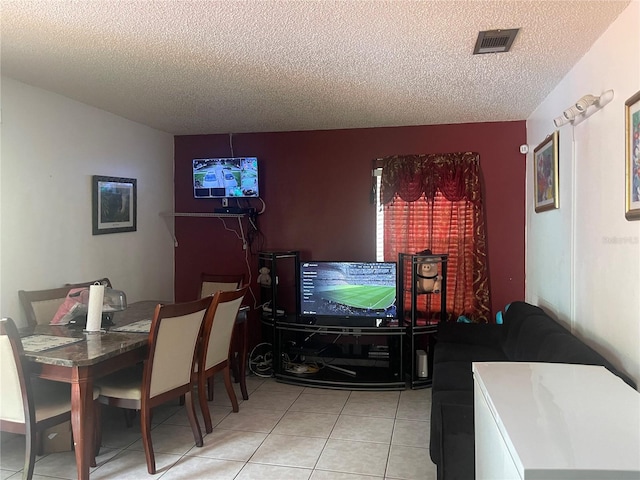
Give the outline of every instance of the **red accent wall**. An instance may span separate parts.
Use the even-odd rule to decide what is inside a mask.
[[[257,218],[263,241],[254,243],[252,250],[301,250],[301,259],[375,261],[375,207],[370,203],[372,160],[389,155],[467,151],[479,152],[485,190],[489,267],[493,312],[500,310],[510,301],[524,298],[525,186],[525,157],[519,153],[519,146],[527,141],[525,121],[337,130],[236,134],[232,138],[234,156],[257,156],[260,163],[260,190],[267,209]],[[201,271],[227,273],[251,270],[255,282],[257,257],[242,249],[242,243],[230,229],[239,230],[237,219],[176,218],[175,233],[179,243],[175,256],[176,302],[195,298]],[[192,158],[231,156],[229,135],[179,136],[175,137],[175,212],[211,212],[222,204],[219,199],[193,199],[191,171]],[[259,209],[263,206],[256,198],[246,202]],[[248,226],[245,219],[242,225],[246,233]]]

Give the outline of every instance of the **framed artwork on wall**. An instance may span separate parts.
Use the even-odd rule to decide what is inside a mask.
[[[625,165],[626,203],[625,216],[627,220],[640,220],[640,91],[625,101],[626,160]]]
[[[100,176],[93,175],[93,235],[137,231],[137,179]]]
[[[558,165],[558,150],[559,134],[556,130],[552,135],[550,135],[539,145],[534,150],[534,201],[535,211],[538,212],[559,208]]]

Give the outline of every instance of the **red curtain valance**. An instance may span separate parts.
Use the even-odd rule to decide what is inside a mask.
[[[423,197],[427,200],[433,200],[437,191],[441,192],[448,201],[457,201],[465,199],[473,203],[480,201],[479,168],[479,154],[475,152],[460,152],[456,153],[409,155],[386,157],[382,159],[382,170],[380,200],[384,205],[390,202],[397,196],[407,202],[413,202]]]

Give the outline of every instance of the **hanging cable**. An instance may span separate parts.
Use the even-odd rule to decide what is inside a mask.
[[[232,139],[233,135],[232,133],[229,133],[229,142],[231,155],[232,159],[234,156],[233,143]]]

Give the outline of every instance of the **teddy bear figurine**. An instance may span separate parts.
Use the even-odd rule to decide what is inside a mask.
[[[259,274],[257,278],[257,283],[261,285],[266,287],[271,286],[271,282],[270,269],[267,267],[261,267],[259,270]]]
[[[417,269],[416,274],[417,278],[416,285],[416,293],[440,293],[442,277],[438,273],[437,263],[433,262],[421,262],[416,265]]]

